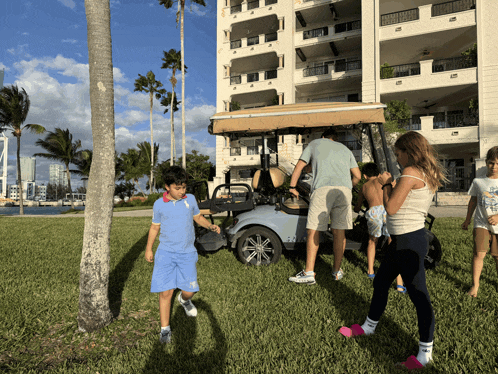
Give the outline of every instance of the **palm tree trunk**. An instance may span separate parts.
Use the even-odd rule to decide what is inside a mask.
[[[88,182],[82,254],[80,266],[78,326],[80,331],[92,332],[108,325],[112,319],[109,300],[110,236],[112,220],[115,168],[114,92],[113,81],[112,46],[110,28],[110,5],[109,0],[85,0],[85,6],[87,23],[90,87],[91,119],[94,154]]]
[[[17,137],[17,164],[18,184],[18,190],[19,194],[20,208],[19,215],[24,215],[23,198],[23,189],[21,173],[20,160],[20,133]]]
[[[171,149],[170,166],[172,166],[176,163],[174,158],[176,154],[175,144],[174,125],[174,119],[173,106],[175,95],[175,87],[172,83],[172,92],[171,107],[170,111],[171,111],[170,115],[171,121],[170,119],[171,127]],[[174,70],[173,73],[173,79],[175,75],[175,74]]]
[[[151,163],[150,167],[151,167],[150,173],[149,184],[149,189],[150,193],[153,193],[153,174],[154,156],[154,152],[153,131],[152,119],[153,99],[153,93],[151,90],[150,95],[150,120],[151,140]]]
[[[144,197],[146,197],[145,193],[144,193],[139,184],[138,180],[134,180],[134,181],[137,185],[143,196]]]
[[[185,0],[181,0],[181,61],[182,83],[182,142],[182,166],[186,171],[186,153],[185,126],[186,128],[185,119],[185,73],[184,66],[185,68],[184,59],[185,56],[184,51],[184,16]]]
[[[75,209],[74,202],[74,198],[72,193],[71,182],[69,167],[69,163],[66,163],[66,172],[68,183],[68,187],[70,195],[71,207],[71,209]]]

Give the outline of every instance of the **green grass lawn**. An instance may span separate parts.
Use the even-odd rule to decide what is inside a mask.
[[[399,294],[392,288],[388,305],[374,336],[347,340],[337,332],[340,326],[364,322],[372,293],[372,282],[366,278],[366,255],[348,250],[343,263],[345,277],[339,282],[332,281],[330,275],[333,259],[332,250],[322,250],[316,264],[317,286],[291,284],[286,279],[304,267],[305,252],[285,252],[279,263],[268,267],[246,267],[239,262],[232,250],[199,255],[198,278],[201,290],[193,300],[199,311],[197,318],[187,318],[175,298],[172,311],[173,344],[163,345],[158,343],[159,321],[157,295],[149,293],[152,265],[143,258],[151,217],[119,217],[113,219],[111,247],[110,300],[116,317],[112,324],[98,332],[90,334],[77,333],[79,265],[84,221],[77,218],[52,219],[26,218],[1,219],[0,282],[0,372],[32,373],[48,370],[55,373],[398,373],[393,365],[418,351],[418,334],[415,310],[407,295]],[[496,373],[498,369],[496,338],[498,334],[498,283],[494,262],[486,257],[478,298],[465,296],[470,285],[471,233],[460,230],[461,219],[437,218],[433,229],[443,246],[443,260],[437,268],[427,273],[429,288],[436,316],[433,367],[424,371],[430,373]]]

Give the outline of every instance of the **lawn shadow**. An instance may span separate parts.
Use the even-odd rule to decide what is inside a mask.
[[[135,264],[135,262],[143,252],[146,246],[148,238],[148,233],[147,233],[135,243],[111,272],[109,276],[109,282],[108,293],[111,312],[115,318],[119,315],[122,302],[122,294],[127,280]]]
[[[224,368],[228,349],[225,336],[218,323],[211,308],[206,302],[201,299],[196,299],[195,304],[198,310],[198,317],[194,318],[186,316],[183,309],[177,303],[171,318],[172,334],[172,343],[164,345],[159,342],[159,330],[148,361],[140,373],[187,373],[214,374],[224,372]],[[214,342],[214,347],[201,353],[194,353],[200,349],[196,345],[199,338],[198,333],[197,321],[203,313],[206,313],[211,327],[211,331]]]

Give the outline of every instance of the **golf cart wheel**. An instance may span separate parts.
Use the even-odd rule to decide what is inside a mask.
[[[267,265],[277,263],[280,258],[282,250],[282,245],[277,235],[269,229],[260,226],[256,226],[248,229],[239,239],[237,245],[238,254],[240,261],[244,264],[260,266],[258,265]]]
[[[424,259],[424,265],[425,269],[434,269],[439,263],[441,259],[442,255],[442,250],[441,245],[437,237],[433,233],[429,238],[429,248],[427,254]]]

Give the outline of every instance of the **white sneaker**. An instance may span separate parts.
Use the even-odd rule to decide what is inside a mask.
[[[171,338],[172,334],[171,330],[167,330],[169,331],[161,331],[160,334],[160,339],[159,339],[162,344],[166,343],[166,344],[171,342]]]
[[[305,284],[312,285],[316,283],[314,274],[312,275],[307,275],[303,269],[302,271],[297,274],[295,275],[297,276],[289,277],[288,279],[289,281],[300,284]]]
[[[332,272],[333,279],[337,281],[342,279],[344,274],[343,270],[341,268],[340,270],[336,272]]]
[[[183,301],[182,297],[182,293],[180,292],[178,296],[178,300],[183,307],[185,311],[187,316],[192,317],[196,317],[197,315],[197,309],[194,305],[190,299],[187,301]]]

